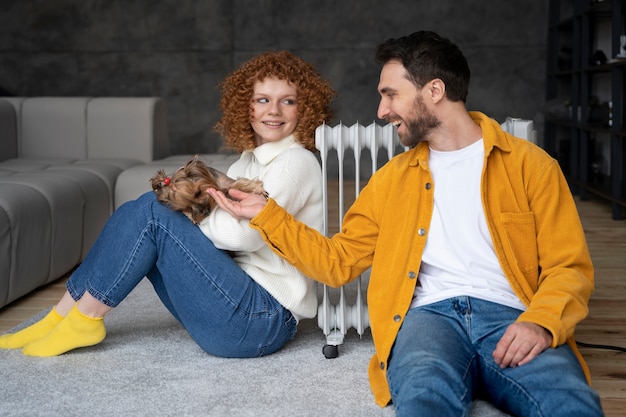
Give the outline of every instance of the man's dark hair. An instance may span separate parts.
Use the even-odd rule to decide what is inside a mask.
[[[378,63],[384,64],[391,60],[399,60],[408,72],[408,77],[419,89],[432,80],[438,78],[446,84],[446,97],[452,101],[466,101],[470,77],[470,71],[468,63],[460,49],[448,39],[430,31],[419,31],[409,35],[394,39],[389,39],[377,47],[375,58]]]

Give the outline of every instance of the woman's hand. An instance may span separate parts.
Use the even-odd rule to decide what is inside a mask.
[[[230,189],[228,193],[232,199],[227,197],[224,193],[213,188],[209,188],[207,191],[215,200],[219,206],[221,208],[226,211],[234,217],[238,219],[251,219],[257,215],[265,206],[267,202],[266,198],[264,196],[257,194],[246,193],[236,189]]]

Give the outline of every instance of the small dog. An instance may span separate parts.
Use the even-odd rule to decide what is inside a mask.
[[[211,187],[220,190],[228,196],[228,190],[234,188],[249,193],[256,193],[268,198],[268,193],[264,190],[262,181],[240,178],[235,180],[202,162],[197,155],[169,177],[164,170],[160,170],[150,180],[154,191],[159,201],[173,210],[183,212],[195,224],[199,224],[218,205],[206,190]]]

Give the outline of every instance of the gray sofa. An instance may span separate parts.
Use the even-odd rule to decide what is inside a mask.
[[[158,98],[68,97],[1,97],[0,102],[0,307],[66,274],[84,258],[106,221],[116,206],[115,191],[120,174],[130,168],[142,166],[169,155],[166,102]],[[155,167],[149,167],[151,174],[140,179],[142,190],[149,186],[148,180]],[[137,195],[142,191],[138,189],[126,195]]]

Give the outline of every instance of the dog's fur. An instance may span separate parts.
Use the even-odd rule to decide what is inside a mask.
[[[264,195],[267,199],[268,193],[264,190],[262,181],[240,178],[235,180],[202,162],[197,155],[169,177],[164,170],[160,170],[150,180],[154,191],[159,201],[174,210],[183,212],[196,224],[200,223],[214,209],[217,204],[206,190],[211,187],[223,191],[228,197],[228,190],[232,188],[246,192]]]

